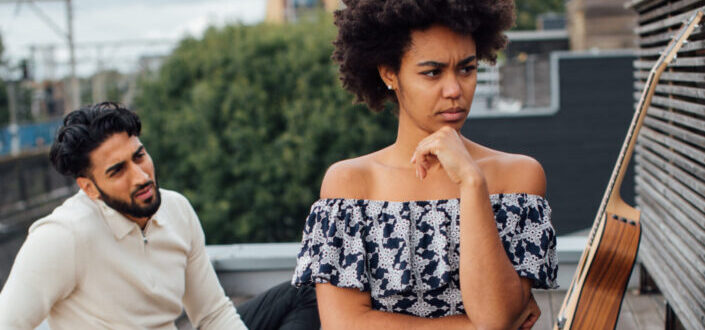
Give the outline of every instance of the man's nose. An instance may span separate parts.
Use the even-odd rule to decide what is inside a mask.
[[[148,173],[139,166],[136,164],[131,164],[130,169],[131,179],[133,183],[137,186],[142,185],[147,182],[151,180],[151,179]]]

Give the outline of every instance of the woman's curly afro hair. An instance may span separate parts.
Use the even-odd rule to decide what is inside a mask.
[[[503,32],[514,24],[514,3],[510,0],[344,0],[345,8],[335,12],[335,23],[338,28],[338,36],[334,42],[335,48],[332,58],[340,64],[340,77],[344,87],[355,94],[358,101],[364,102],[374,111],[382,111],[386,100],[397,101],[394,92],[387,89],[379,75],[378,66],[387,66],[398,72],[402,56],[410,45],[411,32],[415,30],[424,30],[436,24],[444,26],[460,34],[472,36],[476,44],[477,58],[492,63],[496,61],[496,52],[504,47],[507,41]]]

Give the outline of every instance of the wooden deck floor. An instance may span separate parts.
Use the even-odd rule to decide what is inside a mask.
[[[666,308],[663,296],[659,294],[640,294],[635,291],[628,291],[625,295],[616,330],[651,330],[664,329]],[[533,328],[539,330],[552,329],[553,322],[556,318],[566,293],[565,291],[558,291],[534,290],[534,295],[542,312],[541,316]]]

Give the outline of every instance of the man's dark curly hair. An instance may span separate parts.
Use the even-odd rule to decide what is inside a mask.
[[[90,167],[90,153],[97,148],[107,139],[114,134],[124,132],[131,136],[139,136],[141,131],[141,123],[137,115],[119,104],[110,102],[101,103],[81,108],[66,115],[63,121],[63,125],[58,131],[50,152],[50,158],[53,165],[58,172],[66,176],[79,177],[90,177],[88,171]]]
[[[472,35],[476,45],[478,59],[494,63],[496,59],[496,52],[504,47],[507,41],[503,31],[508,29],[514,24],[514,2],[509,0],[344,0],[345,8],[335,12],[335,23],[338,28],[338,36],[334,42],[335,48],[332,58],[340,64],[340,76],[344,87],[356,95],[358,101],[364,102],[374,111],[381,111],[386,100],[397,101],[394,91],[388,90],[379,76],[378,66],[383,65],[398,71],[400,66],[401,58],[410,45],[411,32],[415,30],[424,30],[436,24],[444,26],[462,35]]]

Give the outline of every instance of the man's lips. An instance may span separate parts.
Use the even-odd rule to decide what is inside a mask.
[[[154,193],[153,185],[151,184],[144,188],[139,190],[134,194],[135,198],[142,200],[146,200],[152,197]]]

